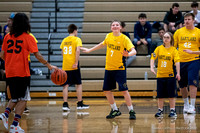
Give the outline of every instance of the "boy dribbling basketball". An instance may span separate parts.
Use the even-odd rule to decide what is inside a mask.
[[[76,86],[77,96],[78,100],[77,105],[77,109],[85,109],[89,108],[89,105],[87,105],[83,104],[82,97],[82,86],[80,69],[79,64],[80,48],[82,46],[82,42],[80,38],[78,37],[77,36],[78,33],[77,26],[73,24],[71,24],[68,26],[68,30],[69,36],[65,38],[64,38],[60,46],[60,47],[62,50],[63,61],[62,68],[65,72],[66,71],[68,77],[66,82],[64,83],[63,90],[63,101],[64,99],[63,107],[63,111],[69,111],[70,109],[68,103],[68,87],[71,85],[75,84]]]

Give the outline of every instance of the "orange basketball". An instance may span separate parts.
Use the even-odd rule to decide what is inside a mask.
[[[54,71],[51,73],[51,80],[54,84],[59,85],[60,85],[64,84],[67,80],[67,74],[64,70],[58,69]]]

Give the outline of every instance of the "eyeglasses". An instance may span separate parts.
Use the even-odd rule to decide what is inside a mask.
[[[170,37],[168,36],[163,36],[164,39],[170,39]]]

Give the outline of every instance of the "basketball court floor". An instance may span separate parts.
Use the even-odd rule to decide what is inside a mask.
[[[30,113],[24,114],[23,115],[20,123],[22,128],[24,129],[26,133],[141,133],[139,132],[149,133],[196,133],[200,132],[200,99],[197,99],[196,105],[197,103],[196,109],[197,113],[193,115],[184,114],[182,113],[183,107],[183,102],[181,98],[178,98],[176,103],[177,119],[172,119],[168,118],[169,111],[168,102],[167,98],[165,102],[164,113],[164,119],[156,119],[154,116],[157,110],[157,104],[156,99],[150,98],[132,98],[134,109],[136,112],[136,120],[129,120],[128,110],[123,99],[117,97],[116,102],[119,108],[122,113],[122,115],[115,118],[109,120],[105,118],[110,111],[110,107],[105,98],[84,98],[84,103],[89,104],[90,108],[86,110],[76,110],[76,98],[69,98],[69,105],[71,110],[68,112],[62,112],[62,99],[34,99],[28,103],[28,108],[30,109]],[[0,102],[0,113],[4,112],[7,102]],[[2,122],[0,122],[0,133],[6,133],[6,131],[3,127]],[[11,116],[9,120],[10,125],[13,119],[14,113],[10,113]]]

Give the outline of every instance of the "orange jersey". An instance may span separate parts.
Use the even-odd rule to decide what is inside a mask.
[[[31,53],[38,52],[38,49],[37,44],[34,38],[30,35],[26,33],[23,33],[23,34],[17,37],[14,37],[14,35],[7,34],[4,39],[2,47],[2,51],[4,51],[5,65],[6,76],[7,78],[12,77],[25,77],[30,76],[29,64],[28,59],[29,52]]]

